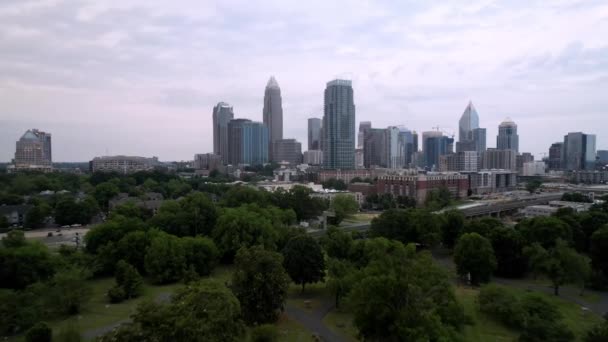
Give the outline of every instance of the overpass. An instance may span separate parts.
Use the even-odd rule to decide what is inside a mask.
[[[500,217],[501,214],[508,214],[515,213],[520,209],[533,205],[547,204],[551,201],[561,200],[563,193],[559,192],[560,193],[552,193],[515,199],[502,202],[490,203],[461,209],[466,218],[471,218],[485,216],[496,216]]]

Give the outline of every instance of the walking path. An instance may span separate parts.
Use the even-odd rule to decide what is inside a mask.
[[[342,342],[344,339],[332,331],[323,323],[323,318],[335,307],[331,301],[321,299],[321,305],[310,312],[299,308],[292,304],[287,303],[285,311],[290,318],[296,321],[312,332],[312,334],[320,337],[322,342]]]

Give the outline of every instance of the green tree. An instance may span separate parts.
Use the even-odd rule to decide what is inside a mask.
[[[537,179],[534,179],[527,182],[526,183],[526,190],[530,192],[528,193],[535,193],[542,185],[542,181]]]
[[[519,231],[508,227],[502,227],[494,229],[490,232],[489,237],[496,257],[497,265],[495,273],[498,276],[512,278],[518,278],[523,276],[527,270],[527,260],[523,252],[524,246],[525,246],[523,237]]]
[[[334,258],[342,259],[346,259],[349,257],[351,248],[353,244],[353,240],[351,234],[344,231],[339,228],[332,226],[330,226],[325,233],[321,239],[321,244],[324,248],[329,257]]]
[[[347,186],[345,182],[342,180],[338,180],[334,178],[332,178],[322,183],[323,188],[326,189],[343,190],[347,190]]]
[[[250,247],[256,245],[262,245],[268,249],[275,249],[279,237],[279,233],[273,226],[270,220],[259,214],[244,207],[239,208],[226,208],[221,214],[213,231],[212,236],[224,260],[231,261],[238,250],[242,247]]]
[[[190,223],[190,235],[196,236],[197,234],[210,235],[215,225],[218,215],[217,210],[209,197],[201,192],[195,192],[189,194],[179,202],[183,210],[186,214],[186,218]]]
[[[147,250],[151,243],[152,237],[159,232],[156,230],[151,230],[146,232],[142,231],[133,231],[123,236],[116,245],[116,253],[115,257],[119,259],[124,260],[129,264],[134,266],[140,274],[145,272],[144,262]]]
[[[438,189],[430,191],[427,195],[425,203],[426,207],[430,210],[438,210],[446,207],[450,205],[452,197],[451,193],[447,187],[442,187]]]
[[[289,240],[283,251],[284,259],[284,266],[291,279],[297,284],[301,284],[303,293],[306,284],[318,282],[323,280],[325,275],[325,265],[323,252],[317,241],[313,238],[307,235],[300,235]]]
[[[221,205],[227,207],[238,207],[244,204],[254,203],[263,206],[267,205],[269,200],[267,192],[263,191],[257,190],[248,186],[233,186],[223,195],[221,201]]]
[[[524,239],[529,246],[534,243],[538,243],[545,248],[550,248],[554,246],[557,239],[561,239],[567,242],[572,242],[572,233],[568,225],[556,217],[535,217],[537,218],[528,219],[521,221],[515,228],[520,231]]]
[[[557,307],[538,294],[528,294],[522,298],[520,305],[525,313],[525,319],[519,341],[524,342],[549,341],[552,342],[566,342],[574,340],[574,335],[561,320],[563,318]]]
[[[465,218],[462,212],[458,210],[451,210],[443,213],[443,221],[441,225],[441,230],[442,242],[446,247],[451,248],[455,245],[457,239],[464,230]]]
[[[116,268],[115,278],[116,282],[116,286],[121,287],[124,291],[125,297],[128,299],[137,297],[141,294],[142,288],[143,283],[142,278],[137,269],[123,260],[122,260],[117,263]]]
[[[594,325],[586,334],[583,339],[584,342],[603,342],[608,341],[608,319]]]
[[[219,252],[213,241],[209,238],[197,236],[198,237],[185,237],[180,239],[184,250],[186,263],[188,266],[192,266],[193,268],[199,276],[206,276],[210,274],[217,263],[219,256]]]
[[[333,224],[337,225],[341,223],[344,219],[354,214],[358,211],[359,207],[358,203],[352,196],[346,195],[336,195],[331,203],[330,208],[334,211],[335,215],[332,219]]]
[[[356,282],[347,299],[354,316],[354,322],[362,339],[372,341],[450,341],[459,340],[458,331],[464,323],[464,309],[456,300],[448,273],[434,262],[429,253],[425,252],[417,254],[413,245],[404,246],[399,243],[390,253],[377,254],[362,271],[361,278]]]
[[[22,230],[10,230],[2,239],[2,243],[4,247],[9,248],[13,248],[22,247],[26,245],[27,244],[24,233]]]
[[[418,243],[429,246],[434,246],[440,241],[441,231],[440,217],[425,210],[415,209],[390,209],[372,220],[369,234],[373,237],[384,237],[397,240],[403,243]]]
[[[591,259],[592,263],[594,269],[601,271],[603,274],[608,275],[608,225],[606,225],[593,233],[591,237],[590,254]]]
[[[25,342],[50,342],[52,338],[52,330],[47,324],[43,322],[39,322],[28,330],[25,337]]]
[[[90,299],[92,292],[91,287],[87,281],[90,275],[87,271],[76,268],[72,268],[56,273],[50,283],[50,289],[47,294],[51,307],[55,308],[56,312],[61,314],[72,315],[80,313],[83,306]]]
[[[339,308],[343,298],[349,293],[355,283],[354,279],[356,276],[356,270],[353,264],[346,260],[335,259],[333,258],[328,260],[328,272],[329,278],[327,282],[327,286],[334,295],[334,301],[336,308]]]
[[[0,248],[0,288],[22,289],[34,283],[47,280],[52,277],[55,271],[53,259],[46,246],[38,242],[30,242],[24,245],[15,245],[14,239],[7,239],[3,240],[3,244],[7,247],[7,241],[11,241],[13,247],[9,248]]]
[[[141,303],[132,317],[133,323],[126,324],[102,337],[100,341],[217,341],[235,342],[244,340],[245,326],[241,318],[241,309],[238,301],[232,293],[223,284],[213,281],[204,281],[194,283],[180,289],[173,295],[169,304],[161,304],[149,301]]]
[[[114,197],[119,194],[120,190],[116,184],[108,181],[109,182],[104,182],[99,184],[95,186],[95,189],[93,195],[99,205],[104,211],[108,211],[108,205],[109,201]]]
[[[97,225],[90,229],[85,236],[86,251],[94,254],[98,252],[98,249],[110,242],[116,243],[122,239],[126,235],[131,232],[145,230],[145,226],[142,221],[137,218],[128,218],[121,216],[117,216],[102,224]]]
[[[0,230],[6,229],[6,228],[10,227],[10,224],[8,220],[5,215],[0,215]]]
[[[235,271],[232,278],[232,290],[240,303],[244,320],[250,324],[257,324],[272,323],[277,320],[279,313],[283,308],[290,282],[289,277],[282,265],[283,258],[280,253],[265,250],[259,246],[248,248],[241,248],[238,252],[235,259]]]
[[[538,274],[542,274],[551,280],[554,290],[555,296],[559,295],[559,287],[565,284],[572,283],[584,284],[584,282],[589,276],[590,272],[589,259],[586,257],[578,254],[563,241],[558,239],[555,243],[555,246],[549,249],[545,249],[538,242],[524,249],[524,253],[528,256],[530,269]]]
[[[504,227],[503,223],[498,219],[491,217],[482,217],[484,218],[474,219],[466,221],[464,228],[462,233],[477,233],[482,236],[488,238],[491,234],[493,230],[498,229]]]
[[[32,228],[39,228],[43,226],[45,220],[51,213],[51,209],[49,205],[45,203],[40,204],[35,206],[28,211],[25,218],[25,224],[24,222],[25,227]]]
[[[492,246],[489,240],[476,233],[467,233],[460,237],[454,249],[454,260],[457,267],[457,271],[460,276],[470,276],[470,280],[472,284],[477,285],[480,283],[489,281],[492,273],[496,268],[496,260]]]
[[[184,248],[179,238],[168,234],[159,233],[156,237],[152,239],[151,244],[146,253],[144,264],[146,272],[154,284],[161,284],[169,283],[180,280],[186,268],[186,260]]]
[[[482,286],[477,297],[477,302],[479,306],[479,310],[483,313],[490,316],[508,326],[512,328],[519,329],[524,323],[526,318],[525,313],[521,305],[517,296],[509,289],[503,286],[492,284]]]

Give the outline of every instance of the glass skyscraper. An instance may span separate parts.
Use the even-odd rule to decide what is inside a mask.
[[[213,109],[213,153],[222,157],[224,163],[227,163],[228,155],[228,124],[234,117],[233,107],[224,102],[219,102]]]
[[[439,165],[439,157],[448,154],[453,153],[453,145],[454,139],[443,135],[441,132],[435,131],[430,131],[426,132],[423,132],[423,149],[424,157],[426,165],[429,169],[438,169]]]
[[[308,150],[321,150],[321,143],[322,121],[320,118],[308,118]]]
[[[596,152],[596,136],[591,134],[585,134],[581,132],[574,132],[572,133],[568,133],[564,138],[562,153],[562,161],[565,169],[569,171],[588,170],[594,170],[595,166]]]
[[[272,160],[274,157],[272,151],[273,143],[277,140],[283,139],[283,115],[281,91],[277,81],[272,75],[266,86],[264,95],[263,118],[263,123],[268,127],[269,143],[269,155]]]
[[[260,122],[256,122],[246,119],[236,119],[229,121],[228,126],[229,154],[228,162],[233,165],[245,164],[252,165],[262,165],[268,162],[268,155],[269,135],[267,126]]]
[[[337,79],[327,83],[324,95],[323,139],[323,165],[325,169],[355,169],[355,113],[354,94],[351,80],[346,80]]]
[[[519,153],[519,137],[517,131],[517,126],[510,118],[506,118],[499,126],[499,132],[497,136],[497,149],[502,150],[513,150],[517,153]]]

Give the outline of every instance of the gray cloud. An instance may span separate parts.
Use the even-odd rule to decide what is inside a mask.
[[[608,44],[608,5],[603,1],[496,1],[452,2],[432,1],[378,2],[358,1],[256,2],[233,0],[219,2],[142,0],[5,0],[0,3],[0,122],[0,160],[9,160],[14,152],[14,141],[30,126],[53,131],[56,160],[85,160],[106,152],[157,155],[162,159],[190,159],[194,153],[211,151],[211,109],[216,102],[226,101],[234,105],[237,116],[261,120],[263,88],[269,76],[274,73],[282,88],[285,113],[285,134],[306,143],[305,120],[311,116],[321,116],[324,83],[335,77],[353,78],[358,120],[371,120],[377,128],[399,123],[422,132],[434,126],[454,127],[467,102],[472,99],[480,112],[482,125],[487,127],[491,147],[498,123],[509,114],[520,125],[522,148],[539,155],[571,129],[599,133],[598,146],[606,148],[608,141],[597,128],[608,125],[606,89]]]

